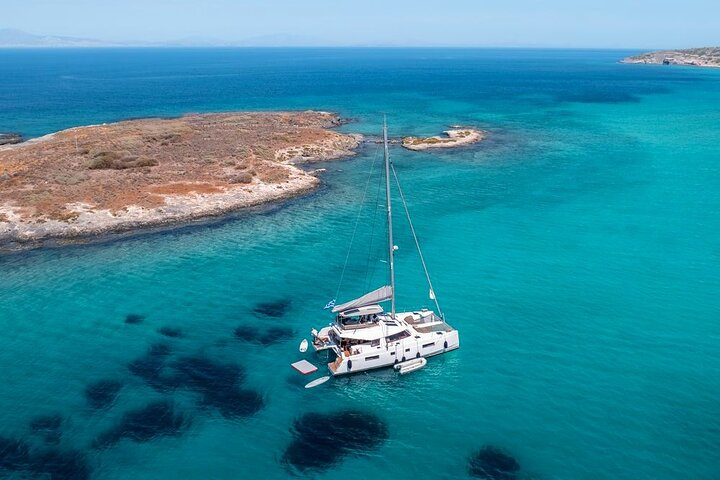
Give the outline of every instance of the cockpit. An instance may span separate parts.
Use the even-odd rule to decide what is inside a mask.
[[[336,320],[337,324],[343,329],[354,329],[370,327],[378,324],[379,319],[379,315],[383,313],[383,309],[378,305],[371,305],[345,311],[338,313]]]

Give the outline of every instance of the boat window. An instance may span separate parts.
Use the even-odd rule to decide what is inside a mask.
[[[427,348],[435,345],[435,343],[433,342],[431,343],[425,344],[424,343],[423,348]]]
[[[367,361],[370,360],[374,360],[379,359],[379,355],[373,355],[375,356],[371,356],[365,357],[366,362]]]
[[[403,331],[397,333],[386,337],[387,342],[393,342],[406,338],[410,336],[410,334],[407,330],[403,330]]]
[[[377,340],[373,340],[371,343],[371,347],[378,346],[380,345],[380,341],[379,339]]]

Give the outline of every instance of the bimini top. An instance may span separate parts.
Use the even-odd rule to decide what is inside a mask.
[[[344,312],[348,310],[355,309],[376,304],[388,300],[392,297],[392,288],[389,286],[383,286],[356,299],[334,307],[332,310],[333,313]]]
[[[383,313],[383,308],[379,305],[370,305],[343,311],[339,313],[340,316],[345,317],[359,316],[377,314]]]

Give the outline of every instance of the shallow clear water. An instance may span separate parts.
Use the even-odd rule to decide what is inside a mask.
[[[304,414],[352,409],[375,414],[387,425],[388,439],[379,446],[307,475],[318,478],[451,478],[467,476],[467,459],[484,444],[502,447],[518,459],[525,477],[541,479],[717,479],[720,475],[720,299],[720,71],[616,64],[628,52],[539,50],[148,50],[0,51],[0,129],[35,136],[69,126],[141,116],[238,109],[327,109],[357,119],[344,130],[378,133],[382,113],[387,113],[392,135],[434,134],[449,124],[475,124],[491,132],[488,141],[472,148],[431,154],[392,150],[440,301],[449,322],[460,330],[462,349],[429,361],[427,368],[401,379],[386,371],[343,378],[309,391],[287,364],[300,358],[296,345],[309,329],[331,320],[321,306],[334,297],[375,145],[353,159],[327,163],[323,189],[305,198],[210,224],[97,244],[0,256],[0,437],[22,439],[36,449],[78,450],[97,479],[224,478],[284,478],[291,473],[281,458],[293,438],[290,425]],[[243,387],[263,394],[264,406],[253,415],[226,417],[189,387],[159,392],[127,368],[157,342],[170,344],[169,364],[190,354],[246,367]],[[106,448],[93,448],[93,440],[119,423],[124,413],[165,397],[191,421],[180,434],[139,442],[124,439]],[[383,237],[364,228],[359,235],[340,294],[341,301],[382,283],[384,264],[368,259]],[[427,304],[426,288],[403,220],[398,219],[398,307]],[[240,326],[291,328],[293,337],[273,345],[240,342],[232,332]],[[119,380],[123,386],[111,408],[90,409],[84,391],[90,383],[104,379]],[[61,413],[61,437],[50,442],[28,426],[35,417]],[[280,318],[253,313],[259,302],[292,301]],[[180,338],[164,338],[157,329],[168,326],[182,330]],[[127,314],[146,315],[140,324],[125,324]],[[3,471],[10,478],[24,478],[28,471]]]

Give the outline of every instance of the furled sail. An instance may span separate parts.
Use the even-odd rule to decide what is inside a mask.
[[[334,307],[331,312],[335,313],[345,311],[352,309],[375,304],[388,300],[392,297],[392,288],[389,286],[383,286],[356,299]]]

